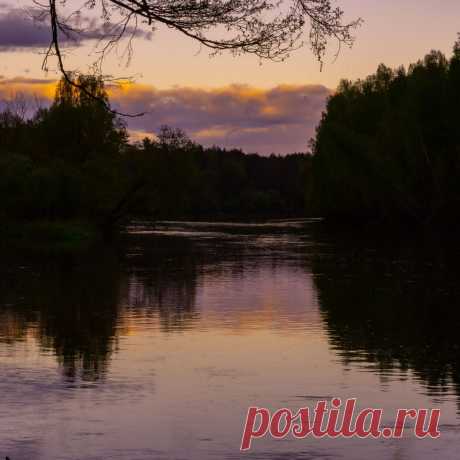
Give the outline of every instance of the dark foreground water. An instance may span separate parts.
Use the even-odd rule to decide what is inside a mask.
[[[47,251],[5,251],[0,260],[0,459],[7,455],[13,460],[98,459],[145,460],[149,459],[232,460],[241,458],[278,460],[337,459],[458,459],[460,440],[460,314],[459,253],[454,244],[445,241],[370,239],[324,234],[315,222],[285,221],[260,225],[164,223],[154,228],[146,224],[133,226],[120,242],[76,254]],[[295,409],[334,397],[358,397],[360,406],[385,408],[385,423],[391,423],[397,407],[441,407],[441,440],[417,440],[412,434],[401,440],[292,440],[255,440],[251,454],[240,455],[239,448],[244,418],[249,405]]]

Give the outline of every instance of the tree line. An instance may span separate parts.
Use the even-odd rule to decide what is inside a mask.
[[[460,139],[459,135],[460,117],[460,40],[455,44],[452,57],[448,59],[440,51],[433,51],[407,69],[403,67],[393,70],[381,64],[376,73],[363,80],[353,82],[342,81],[337,91],[329,100],[313,145],[312,182],[310,189],[310,204],[312,212],[337,220],[354,218],[377,221],[399,221],[425,225],[441,221],[456,221],[460,216]]]
[[[306,154],[262,157],[256,154],[246,155],[240,150],[226,150],[216,147],[206,148],[190,140],[181,130],[163,127],[155,140],[148,139],[136,144],[130,143],[126,128],[118,116],[111,111],[103,80],[93,76],[78,76],[75,86],[64,79],[58,84],[53,104],[48,108],[42,108],[29,118],[10,107],[0,112],[0,193],[3,198],[0,215],[4,220],[85,220],[111,226],[133,216],[153,218],[288,216],[303,214],[305,209],[305,185],[310,159]]]
[[[449,59],[436,50],[407,69],[403,67],[393,70],[381,64],[376,73],[363,80],[342,82],[336,92],[330,97],[313,142],[311,154],[273,155],[267,157],[214,147],[206,148],[192,141],[180,130],[164,126],[154,140],[148,139],[136,144],[130,143],[126,128],[117,114],[111,110],[103,80],[94,76],[77,76],[73,85],[65,78],[58,84],[53,104],[48,108],[41,108],[30,118],[8,107],[0,113],[0,191],[2,198],[0,217],[6,220],[86,220],[112,226],[130,217],[165,218],[196,218],[318,216],[341,222],[368,221],[425,224],[457,221],[460,215],[460,139],[458,135],[460,98],[460,40]]]

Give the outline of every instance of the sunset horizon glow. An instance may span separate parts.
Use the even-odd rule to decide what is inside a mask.
[[[147,112],[146,117],[127,120],[132,139],[137,140],[158,132],[159,127],[166,124],[185,130],[192,139],[206,146],[215,145],[228,149],[237,148],[249,152],[284,154],[307,151],[309,139],[313,136],[328,96],[334,91],[341,79],[359,79],[373,73],[381,62],[393,68],[415,62],[432,49],[438,49],[449,55],[459,30],[460,4],[451,0],[443,2],[442,7],[430,0],[400,2],[389,0],[384,2],[349,0],[336,2],[344,9],[347,19],[363,18],[364,23],[356,32],[356,43],[351,49],[343,48],[335,60],[336,45],[332,42],[322,70],[307,46],[296,52],[284,63],[262,62],[254,56],[233,57],[226,53],[213,57],[184,36],[161,27],[153,32],[146,27],[140,31],[134,45],[134,53],[128,67],[123,56],[123,47],[106,59],[104,71],[117,77],[133,77],[134,84],[114,92],[111,99],[114,106],[130,113]],[[52,99],[52,87],[60,74],[51,66],[46,74],[41,68],[49,32],[43,27],[36,27],[25,12],[34,4],[28,0],[2,2],[0,21],[0,100],[8,99],[19,93],[31,95],[45,105]],[[66,52],[66,66],[85,71],[94,60],[94,42],[88,41]]]

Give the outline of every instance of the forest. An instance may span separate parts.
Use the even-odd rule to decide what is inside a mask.
[[[460,117],[460,41],[455,44],[452,57],[448,60],[440,51],[433,51],[407,69],[403,67],[393,70],[381,64],[376,73],[363,80],[353,82],[342,81],[337,91],[329,100],[313,145],[312,179],[310,201],[312,212],[336,220],[359,219],[378,222],[400,222],[422,225],[455,222],[460,215],[460,139],[459,135]]]
[[[455,44],[452,57],[448,59],[440,52],[434,51],[407,69],[403,67],[393,70],[381,64],[375,74],[354,82],[344,80],[329,99],[310,152],[268,157],[215,147],[206,148],[190,140],[183,131],[164,126],[155,138],[136,143],[131,143],[123,120],[111,108],[102,79],[94,76],[80,76],[72,83],[63,78],[57,87],[53,104],[29,116],[9,106],[0,113],[0,192],[2,197],[1,222],[62,221],[85,221],[111,228],[134,217],[151,219],[204,218],[242,218],[319,216],[334,221],[401,222],[422,225],[457,221],[460,213],[460,138],[458,134],[460,98],[460,41]]]
[[[125,126],[119,115],[111,111],[103,80],[93,76],[78,77],[75,86],[63,79],[57,87],[54,103],[48,108],[41,108],[31,118],[9,107],[0,114],[0,192],[3,197],[0,213],[1,220],[26,221],[84,221],[109,226],[116,225],[134,216],[153,219],[178,218],[286,216],[303,214],[305,210],[305,182],[311,159],[305,154],[263,157],[256,154],[247,155],[238,150],[227,151],[217,147],[206,148],[193,142],[179,129],[164,126],[154,140],[148,138],[139,143],[131,143]]]

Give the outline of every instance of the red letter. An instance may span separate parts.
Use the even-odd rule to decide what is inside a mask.
[[[289,432],[291,428],[292,422],[292,416],[291,412],[287,409],[280,409],[272,416],[272,420],[270,426],[270,434],[276,439],[281,439],[285,437]],[[283,417],[285,418],[285,424],[284,429],[281,430],[280,423]]]
[[[418,415],[416,424],[415,433],[418,438],[424,438],[428,436],[435,439],[441,436],[438,427],[441,413],[440,409],[435,409],[431,411],[428,430],[424,432],[424,428],[428,412],[428,409],[420,409]]]
[[[294,424],[293,429],[293,436],[299,439],[307,437],[312,431],[312,427],[310,427],[310,423],[309,408],[304,408],[299,410],[299,412],[293,418],[293,420],[297,419],[300,415],[300,424]]]
[[[398,411],[396,421],[393,433],[393,437],[396,438],[402,438],[402,436],[405,426],[405,421],[408,416],[412,417],[410,418],[415,418],[417,415],[417,411],[414,409],[409,410],[405,409],[401,409],[399,410]]]
[[[379,409],[364,409],[358,416],[356,423],[356,429],[355,433],[358,437],[362,438],[366,438],[370,435],[375,438],[378,438],[380,435],[380,424],[383,413],[383,410]],[[369,415],[373,415],[372,416],[370,423],[369,429],[366,429],[366,420]]]
[[[250,407],[247,414],[246,421],[242,439],[241,448],[242,451],[250,449],[251,445],[252,438],[259,438],[265,436],[269,427],[270,415],[268,410],[263,408]],[[261,415],[262,419],[258,430],[254,431],[255,427],[255,420],[257,415]]]
[[[329,437],[335,438],[341,435],[341,430],[337,431],[337,423],[339,411],[341,404],[341,398],[334,398],[331,403],[333,407],[330,411],[330,413],[326,430]]]
[[[326,404],[328,403],[325,401],[321,401],[317,403],[315,410],[315,414],[313,428],[313,433],[315,437],[320,437],[318,438],[324,437],[327,433],[326,431],[322,431],[322,428],[321,430],[323,424],[324,416],[327,411]]]
[[[341,432],[344,437],[352,437],[356,432],[351,430],[351,425],[354,414],[354,410],[356,405],[356,399],[348,399],[346,403]]]

